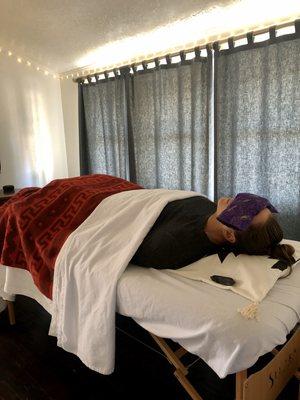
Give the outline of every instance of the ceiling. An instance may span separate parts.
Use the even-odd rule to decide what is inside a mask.
[[[89,62],[83,57],[104,45],[152,31],[164,25],[188,18],[195,14],[207,12],[214,7],[225,7],[238,1],[236,0],[218,0],[214,1],[204,0],[95,0],[1,0],[0,27],[0,47],[6,51],[10,50],[15,55],[29,59],[55,72],[63,72],[84,66],[84,62]],[[285,4],[290,0],[285,0]]]

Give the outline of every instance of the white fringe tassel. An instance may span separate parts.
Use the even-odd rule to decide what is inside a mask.
[[[245,318],[249,320],[250,319],[254,319],[258,320],[258,307],[259,303],[258,302],[254,302],[247,305],[241,309],[238,309],[238,312]]]

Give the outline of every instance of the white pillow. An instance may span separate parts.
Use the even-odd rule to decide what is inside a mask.
[[[236,256],[230,252],[222,262],[217,254],[212,255],[201,259],[194,263],[177,270],[169,270],[169,272],[189,279],[198,280],[223,289],[232,291],[250,300],[256,304],[261,302],[279,278],[285,276],[289,272],[289,268],[281,271],[278,260],[272,259],[267,256],[258,256],[241,254]],[[214,282],[210,277],[214,275],[226,276],[234,279],[235,283],[233,286],[227,286]],[[296,260],[300,257],[300,242],[284,241],[291,244],[295,247],[296,251],[294,256]],[[295,263],[293,268],[300,267],[300,261]],[[257,314],[254,312],[253,317]],[[248,319],[250,315],[246,315]]]
[[[194,280],[199,280],[226,290],[230,290],[254,302],[260,302],[274,285],[279,277],[286,275],[287,271],[282,271],[276,268],[271,268],[276,264],[278,260],[271,259],[264,256],[253,256],[241,254],[237,256],[230,252],[222,263],[217,254],[203,258],[196,262],[180,269],[169,271]],[[227,286],[214,282],[210,277],[214,275],[218,275],[233,278],[236,283],[232,286]]]

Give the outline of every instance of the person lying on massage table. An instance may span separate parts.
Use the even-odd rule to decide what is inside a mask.
[[[267,255],[286,262],[288,267],[295,262],[293,256],[295,249],[290,245],[278,243],[283,239],[283,232],[279,224],[273,215],[277,211],[266,198],[247,193],[240,193],[234,199],[225,197],[220,198],[217,204],[202,196],[198,196],[171,202],[165,207],[133,257],[131,263],[144,267],[163,269],[178,269],[194,262],[206,256],[217,253],[223,248],[234,252],[255,255]]]

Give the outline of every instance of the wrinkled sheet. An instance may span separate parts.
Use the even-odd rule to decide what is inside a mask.
[[[120,278],[117,287],[117,311],[125,316],[131,317],[140,325],[149,331],[161,337],[170,338],[177,342],[189,351],[199,356],[222,378],[229,374],[243,370],[253,365],[260,356],[270,351],[277,345],[284,343],[287,335],[300,319],[300,265],[295,266],[291,276],[277,282],[260,305],[259,320],[245,320],[235,311],[247,303],[246,299],[234,293],[217,288],[207,284],[171,274],[170,271],[150,269],[129,265]],[[9,293],[26,295],[35,299],[51,313],[52,303],[38,291],[32,280],[31,276],[27,271],[14,268],[6,268],[0,275],[0,296],[4,295],[3,288]],[[300,242],[285,241],[292,244],[300,250]]]
[[[300,320],[300,263],[298,262],[290,276],[278,281],[259,305],[258,321],[245,319],[237,311],[249,303],[247,299],[230,291],[224,290],[205,283],[180,276],[166,270],[145,269],[135,266],[129,266],[124,273],[118,284],[117,299],[118,311],[123,315],[132,317],[137,323],[150,332],[160,337],[169,338],[178,343],[190,352],[199,356],[222,378],[229,374],[246,369],[254,365],[260,356],[269,352],[276,346],[285,342],[287,334],[291,331]],[[288,241],[292,244],[300,250],[300,242],[294,242]]]
[[[57,337],[58,346],[78,356],[86,366],[103,374],[113,373],[115,360],[115,320],[117,283],[132,257],[153,225],[166,204],[172,201],[198,195],[197,193],[177,190],[155,189],[144,189],[122,192],[104,199],[88,218],[70,235],[64,244],[57,258],[54,271],[52,319],[50,329],[50,334]]]

